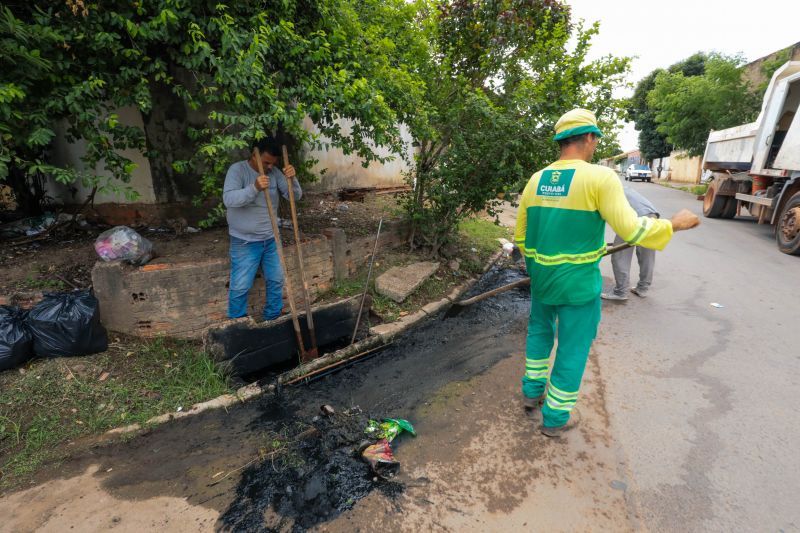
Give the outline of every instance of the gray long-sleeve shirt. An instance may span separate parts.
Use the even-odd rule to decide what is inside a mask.
[[[623,188],[626,197],[629,203],[639,216],[652,216],[659,218],[660,214],[652,203],[640,193],[634,189],[628,186],[624,186]]]
[[[226,215],[230,235],[250,242],[268,240],[274,237],[271,222],[267,213],[267,205],[263,191],[258,191],[255,186],[255,182],[259,174],[244,160],[231,165],[226,175],[223,191],[223,202],[227,209]],[[267,174],[270,184],[268,189],[274,212],[278,206],[279,194],[288,199],[288,184],[286,178],[279,168],[273,167]],[[293,179],[294,196],[297,201],[303,195],[298,179]]]

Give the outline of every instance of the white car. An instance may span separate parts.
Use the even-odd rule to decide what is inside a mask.
[[[625,180],[630,181],[639,180],[644,181],[651,182],[652,178],[652,172],[647,165],[639,164],[631,164],[626,170],[624,174]]]

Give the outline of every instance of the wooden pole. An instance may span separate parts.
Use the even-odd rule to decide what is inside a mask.
[[[369,288],[369,284],[371,276],[381,230],[383,218],[380,218],[374,246],[370,261],[367,278],[365,284],[364,292],[363,292],[355,326],[351,339],[351,345],[354,344],[360,322],[367,293]]]
[[[271,198],[269,194],[269,186],[264,191],[268,212],[272,227],[277,251],[285,281],[287,293],[287,298],[289,302],[293,324],[300,352],[300,358],[302,362],[306,358],[305,353],[304,344],[295,306],[291,282],[287,272],[281,236],[276,218],[277,212],[273,211],[272,206]],[[260,175],[264,175],[263,165],[260,150],[256,147],[254,150],[257,165]]]
[[[305,304],[307,325],[311,342],[311,347],[307,353],[308,359],[315,359],[318,355],[318,350],[313,319],[313,315],[305,271],[300,239],[300,235],[293,189],[293,185],[292,180],[297,178],[296,177],[291,180],[287,178],[287,182],[289,191],[289,198],[295,242],[295,246],[299,270],[303,287],[303,293]],[[284,167],[289,165],[287,146],[283,144],[282,149],[283,161]]]

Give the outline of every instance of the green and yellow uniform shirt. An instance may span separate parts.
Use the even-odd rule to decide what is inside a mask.
[[[519,205],[515,236],[515,242],[526,259],[527,270],[531,278],[532,296],[544,305],[582,305],[599,296],[602,288],[602,281],[598,263],[605,251],[605,222],[628,243],[662,251],[673,235],[672,225],[669,221],[647,217],[638,217],[626,199],[621,182],[613,170],[578,160],[559,160],[533,175],[525,188]]]

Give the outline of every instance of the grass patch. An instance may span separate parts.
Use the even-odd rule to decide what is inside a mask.
[[[670,188],[683,191],[698,196],[703,195],[707,192],[708,188],[708,184],[702,184],[690,186],[676,185],[671,184],[663,182],[659,184]]]
[[[22,284],[22,289],[35,290],[58,290],[58,291],[67,289],[67,285],[63,282],[59,280],[36,278],[29,274]]]
[[[226,377],[218,370],[212,360],[193,343],[161,340],[147,342],[116,339],[105,353],[85,357],[35,360],[23,368],[0,373],[0,489],[20,482],[46,462],[57,461],[65,456],[65,445],[79,438],[96,435],[112,428],[133,423],[143,423],[154,416],[187,408],[194,404],[231,391]]]
[[[390,250],[379,250],[369,287],[369,292],[372,297],[372,310],[384,322],[393,322],[404,316],[415,312],[428,303],[439,300],[448,294],[457,285],[464,282],[468,277],[481,274],[488,258],[501,249],[497,238],[512,238],[511,230],[486,219],[468,219],[460,225],[458,234],[454,244],[455,256],[458,260],[459,269],[454,271],[447,259],[437,258],[441,265],[440,269],[403,302],[398,303],[387,297],[377,293],[375,289],[375,279],[393,266],[401,266],[420,261],[432,260],[423,250],[410,251],[405,248]],[[337,282],[331,290],[320,297],[324,301],[345,298],[360,295],[364,287],[369,264],[362,266],[351,278]]]
[[[462,222],[459,227],[459,235],[461,239],[462,246],[469,246],[476,249],[480,254],[483,261],[501,249],[498,239],[501,238],[512,240],[513,236],[512,229],[496,224],[492,221],[480,218],[472,218]],[[480,264],[481,270],[484,265]]]

